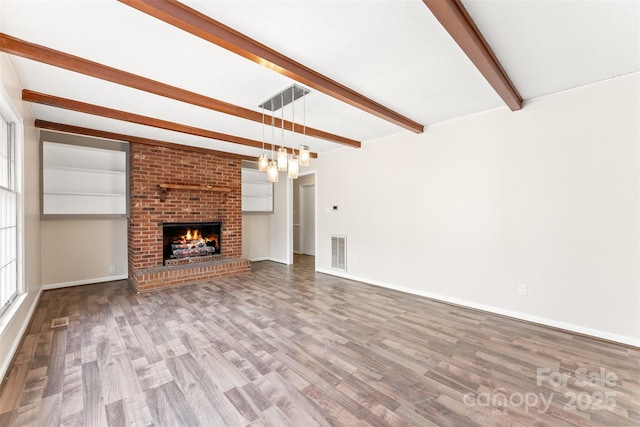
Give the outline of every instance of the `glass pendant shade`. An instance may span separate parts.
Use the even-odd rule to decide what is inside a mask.
[[[302,145],[299,150],[299,162],[300,166],[308,166],[309,164],[310,156],[309,147],[305,145]]]
[[[288,158],[287,151],[285,147],[281,147],[278,149],[277,158],[277,167],[279,171],[286,171],[287,169]]]
[[[278,182],[279,177],[279,173],[277,163],[274,161],[269,161],[268,167],[267,170],[267,175],[269,182],[275,183]]]
[[[265,152],[259,155],[258,164],[258,170],[261,172],[266,172],[268,168],[269,164],[269,160]]]
[[[298,155],[293,154],[289,156],[288,163],[288,178],[292,179],[296,179],[298,178],[299,170]]]

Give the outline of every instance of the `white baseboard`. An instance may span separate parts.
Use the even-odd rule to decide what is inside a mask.
[[[582,334],[637,347],[640,347],[640,339],[582,326],[515,311],[478,303],[466,300],[418,290],[364,278],[333,270],[321,268],[316,268],[317,272],[340,277],[360,282],[424,297],[456,305],[480,310],[513,318]]]
[[[21,343],[23,337],[26,332],[42,294],[42,287],[38,292],[31,305],[21,327],[12,344],[7,358],[5,359],[0,367],[0,382],[1,384],[6,375],[11,362],[12,362]],[[23,298],[26,298],[26,294],[24,294]],[[17,305],[19,309],[20,302]],[[17,298],[23,297],[21,295]]]
[[[97,278],[79,280],[77,281],[64,282],[42,285],[41,289],[46,290],[56,289],[75,286],[91,284],[100,283],[119,280],[124,280],[128,279],[128,275],[120,275],[116,276],[109,276]]]
[[[284,260],[273,258],[269,258],[269,262],[270,261],[286,265],[290,265],[290,262],[286,261],[288,260]]]
[[[251,262],[268,261],[270,261],[286,265],[290,265],[290,263],[285,260],[275,259],[277,258],[265,257],[258,257],[260,258],[256,258],[250,259]]]

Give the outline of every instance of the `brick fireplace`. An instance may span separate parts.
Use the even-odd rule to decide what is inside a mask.
[[[210,153],[132,143],[130,147],[130,217],[128,229],[128,266],[131,285],[138,291],[144,291],[243,273],[250,271],[249,261],[241,258],[242,238],[241,195],[241,163],[239,159],[218,156]],[[221,251],[206,259],[188,263],[178,262],[164,266],[163,224],[220,223],[218,247]]]

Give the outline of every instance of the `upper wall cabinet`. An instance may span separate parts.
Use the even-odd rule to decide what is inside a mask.
[[[50,139],[59,139],[59,136],[47,138],[46,134],[42,138],[42,215],[92,215],[123,216],[128,214],[128,144],[100,140],[103,144],[98,143],[88,138],[80,138],[83,145],[50,141]],[[65,135],[66,139],[71,135]]]
[[[273,184],[268,181],[266,173],[260,172],[250,163],[243,161],[242,174],[242,211],[246,213],[251,212],[273,212]]]

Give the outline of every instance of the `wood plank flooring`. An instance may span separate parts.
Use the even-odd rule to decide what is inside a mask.
[[[313,272],[313,257],[298,256],[293,267],[267,262],[254,263],[250,274],[135,295],[125,281],[45,291],[0,395],[0,426],[330,426],[456,426],[479,425],[506,426],[595,426],[640,425],[640,350],[438,302]],[[52,319],[69,316],[69,325],[50,329]]]

